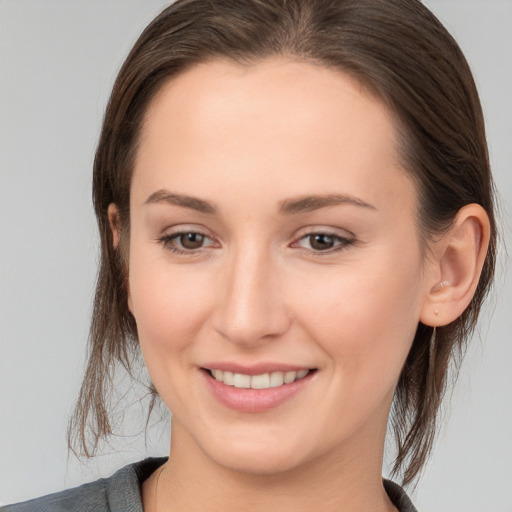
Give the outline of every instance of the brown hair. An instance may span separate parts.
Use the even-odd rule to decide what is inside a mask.
[[[117,204],[124,233],[129,233],[129,194],[132,171],[143,117],[150,101],[166,81],[194,65],[218,57],[249,65],[269,56],[281,55],[326,66],[351,74],[386,102],[398,119],[403,166],[416,182],[419,195],[419,232],[426,246],[433,235],[441,233],[450,226],[459,209],[468,203],[478,203],[487,211],[491,224],[491,241],[478,287],[470,305],[456,321],[438,329],[433,340],[433,328],[420,324],[397,386],[392,413],[392,423],[398,450],[394,470],[402,473],[405,484],[417,477],[431,450],[436,430],[436,417],[446,384],[449,363],[460,360],[466,342],[474,329],[481,305],[493,279],[496,245],[492,180],[490,172],[483,117],[476,88],[468,65],[458,45],[434,15],[417,0],[178,0],[160,14],[144,31],[129,54],[116,80],[106,113],[94,164],[93,198],[101,239],[101,258],[90,335],[89,361],[69,433],[70,443],[78,441],[80,451],[88,456],[94,455],[99,441],[112,433],[108,402],[113,370],[119,362],[130,372],[133,354],[138,354],[137,326],[128,309],[122,256],[114,247],[106,210],[111,203]]]

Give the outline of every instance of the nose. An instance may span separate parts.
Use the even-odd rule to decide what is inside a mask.
[[[267,341],[273,340],[286,332],[290,326],[291,318],[284,299],[282,283],[282,276],[276,263],[262,250],[255,248],[247,247],[232,256],[223,269],[214,321],[216,331],[232,342],[248,348],[259,346]]]

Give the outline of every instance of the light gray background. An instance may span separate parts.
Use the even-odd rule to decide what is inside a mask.
[[[109,452],[84,466],[66,453],[65,428],[81,378],[96,267],[97,241],[90,197],[91,166],[102,115],[116,71],[144,25],[167,3],[162,0],[0,0],[0,504],[23,500],[110,474],[117,467],[150,454],[165,454],[168,449],[164,425],[152,433],[147,444],[143,436],[122,438]],[[504,269],[499,274],[492,322],[482,322],[481,337],[473,340],[450,406],[445,408],[446,421],[432,458],[413,496],[419,509],[434,512],[512,512],[512,348],[510,328],[512,305],[512,275]],[[427,3],[445,23],[464,49],[478,82],[486,117],[492,162],[498,189],[503,198],[503,232],[510,248],[510,226],[506,224],[512,205],[512,0],[431,0]],[[502,267],[507,267],[509,261],[502,255]],[[127,431],[137,432],[136,421]]]

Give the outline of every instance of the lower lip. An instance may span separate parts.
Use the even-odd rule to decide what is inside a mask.
[[[226,385],[216,380],[207,371],[201,370],[202,373],[208,387],[217,400],[226,407],[242,412],[247,412],[254,413],[263,412],[278,406],[293,397],[307,386],[315,372],[311,372],[303,378],[288,384],[284,384],[280,386],[264,389],[257,389],[237,388],[233,386]]]

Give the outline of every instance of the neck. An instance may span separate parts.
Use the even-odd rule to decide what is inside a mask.
[[[383,488],[381,475],[383,438],[372,436],[368,439],[362,439],[359,449],[334,450],[289,471],[258,474],[236,471],[219,465],[200,449],[179,424],[175,423],[173,427],[171,446],[171,456],[164,471],[151,482],[155,500],[144,500],[144,509],[151,512],[165,512],[169,510],[176,512],[213,512],[229,510],[242,510],[246,512],[267,512],[274,509],[280,511],[353,512],[367,510],[378,512],[395,511]],[[153,501],[154,505],[145,506]]]

